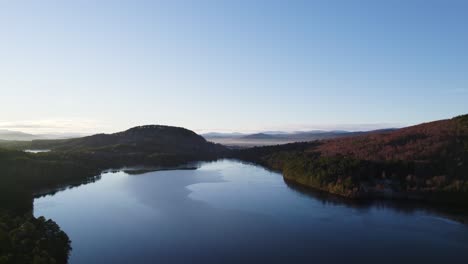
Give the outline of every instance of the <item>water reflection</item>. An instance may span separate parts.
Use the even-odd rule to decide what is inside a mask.
[[[34,198],[38,198],[46,196],[52,196],[59,192],[65,191],[71,189],[99,181],[102,177],[102,175],[97,175],[95,176],[86,178],[78,180],[74,182],[67,183],[67,184],[52,188],[49,188],[43,189],[33,194]]]
[[[70,263],[311,263],[341,263],[345,262],[376,263],[440,263],[444,262],[461,263],[468,258],[468,226],[437,220],[434,214],[422,210],[378,203],[354,203],[318,193],[310,192],[285,182],[279,174],[258,167],[229,160],[215,162],[203,163],[196,169],[184,169],[165,171],[139,171],[139,175],[131,175],[122,171],[109,171],[103,174],[99,181],[65,190],[48,196],[37,198],[34,203],[36,216],[43,215],[56,221],[71,237],[73,250]]]
[[[468,223],[468,211],[458,207],[457,208],[443,207],[419,201],[403,200],[368,199],[356,200],[346,198],[324,192],[312,190],[289,180],[283,178],[284,182],[288,187],[297,192],[322,202],[325,205],[340,205],[364,211],[369,210],[372,208],[381,209],[390,209],[400,213],[411,215],[419,211],[424,211],[429,214],[434,214],[438,216],[447,218],[460,223]]]
[[[51,151],[48,149],[27,149],[25,150],[24,151],[24,152],[36,154],[37,153],[42,153]]]

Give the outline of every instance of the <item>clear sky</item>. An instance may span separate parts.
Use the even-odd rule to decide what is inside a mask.
[[[0,127],[31,132],[112,132],[143,124],[166,124],[186,127],[200,132],[215,131],[293,130],[319,128],[366,128],[414,124],[468,113],[468,1],[369,0],[315,1],[189,1],[80,1],[28,1],[0,1]]]

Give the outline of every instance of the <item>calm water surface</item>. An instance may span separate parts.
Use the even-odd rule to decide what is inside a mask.
[[[230,160],[224,160],[211,163],[202,163],[197,170],[181,170],[150,172],[137,175],[128,174],[122,171],[104,173],[99,181],[35,199],[34,205],[35,215],[54,219],[71,238],[73,249],[70,260],[72,264],[83,263],[322,263],[468,263],[468,226],[422,210],[382,205],[353,206],[308,195],[288,186],[280,175],[259,167]]]
[[[33,154],[40,153],[48,152],[51,150],[45,149],[27,149],[23,151],[29,153],[35,153]]]

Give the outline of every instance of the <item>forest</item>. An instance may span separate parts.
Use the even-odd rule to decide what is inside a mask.
[[[56,155],[40,155],[25,153],[20,151],[0,150],[0,167],[1,171],[0,186],[0,263],[66,263],[71,249],[69,238],[53,220],[47,220],[42,217],[36,219],[32,214],[33,200],[35,193],[45,189],[51,189],[97,174],[91,167],[84,166],[79,162],[74,162],[58,159]]]
[[[354,137],[336,139],[303,143],[293,143],[284,145],[253,148],[235,151],[234,156],[240,159],[256,163],[281,172],[285,179],[312,188],[351,198],[381,198],[426,200],[435,203],[457,206],[466,206],[468,202],[468,114],[451,119],[433,122],[384,133],[378,133]]]

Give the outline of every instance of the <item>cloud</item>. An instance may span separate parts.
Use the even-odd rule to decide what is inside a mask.
[[[0,121],[0,129],[4,129],[20,131],[28,133],[36,134],[59,133],[94,133],[101,132],[107,128],[104,125],[94,120],[82,119],[49,119],[45,120],[32,120],[10,121]]]

